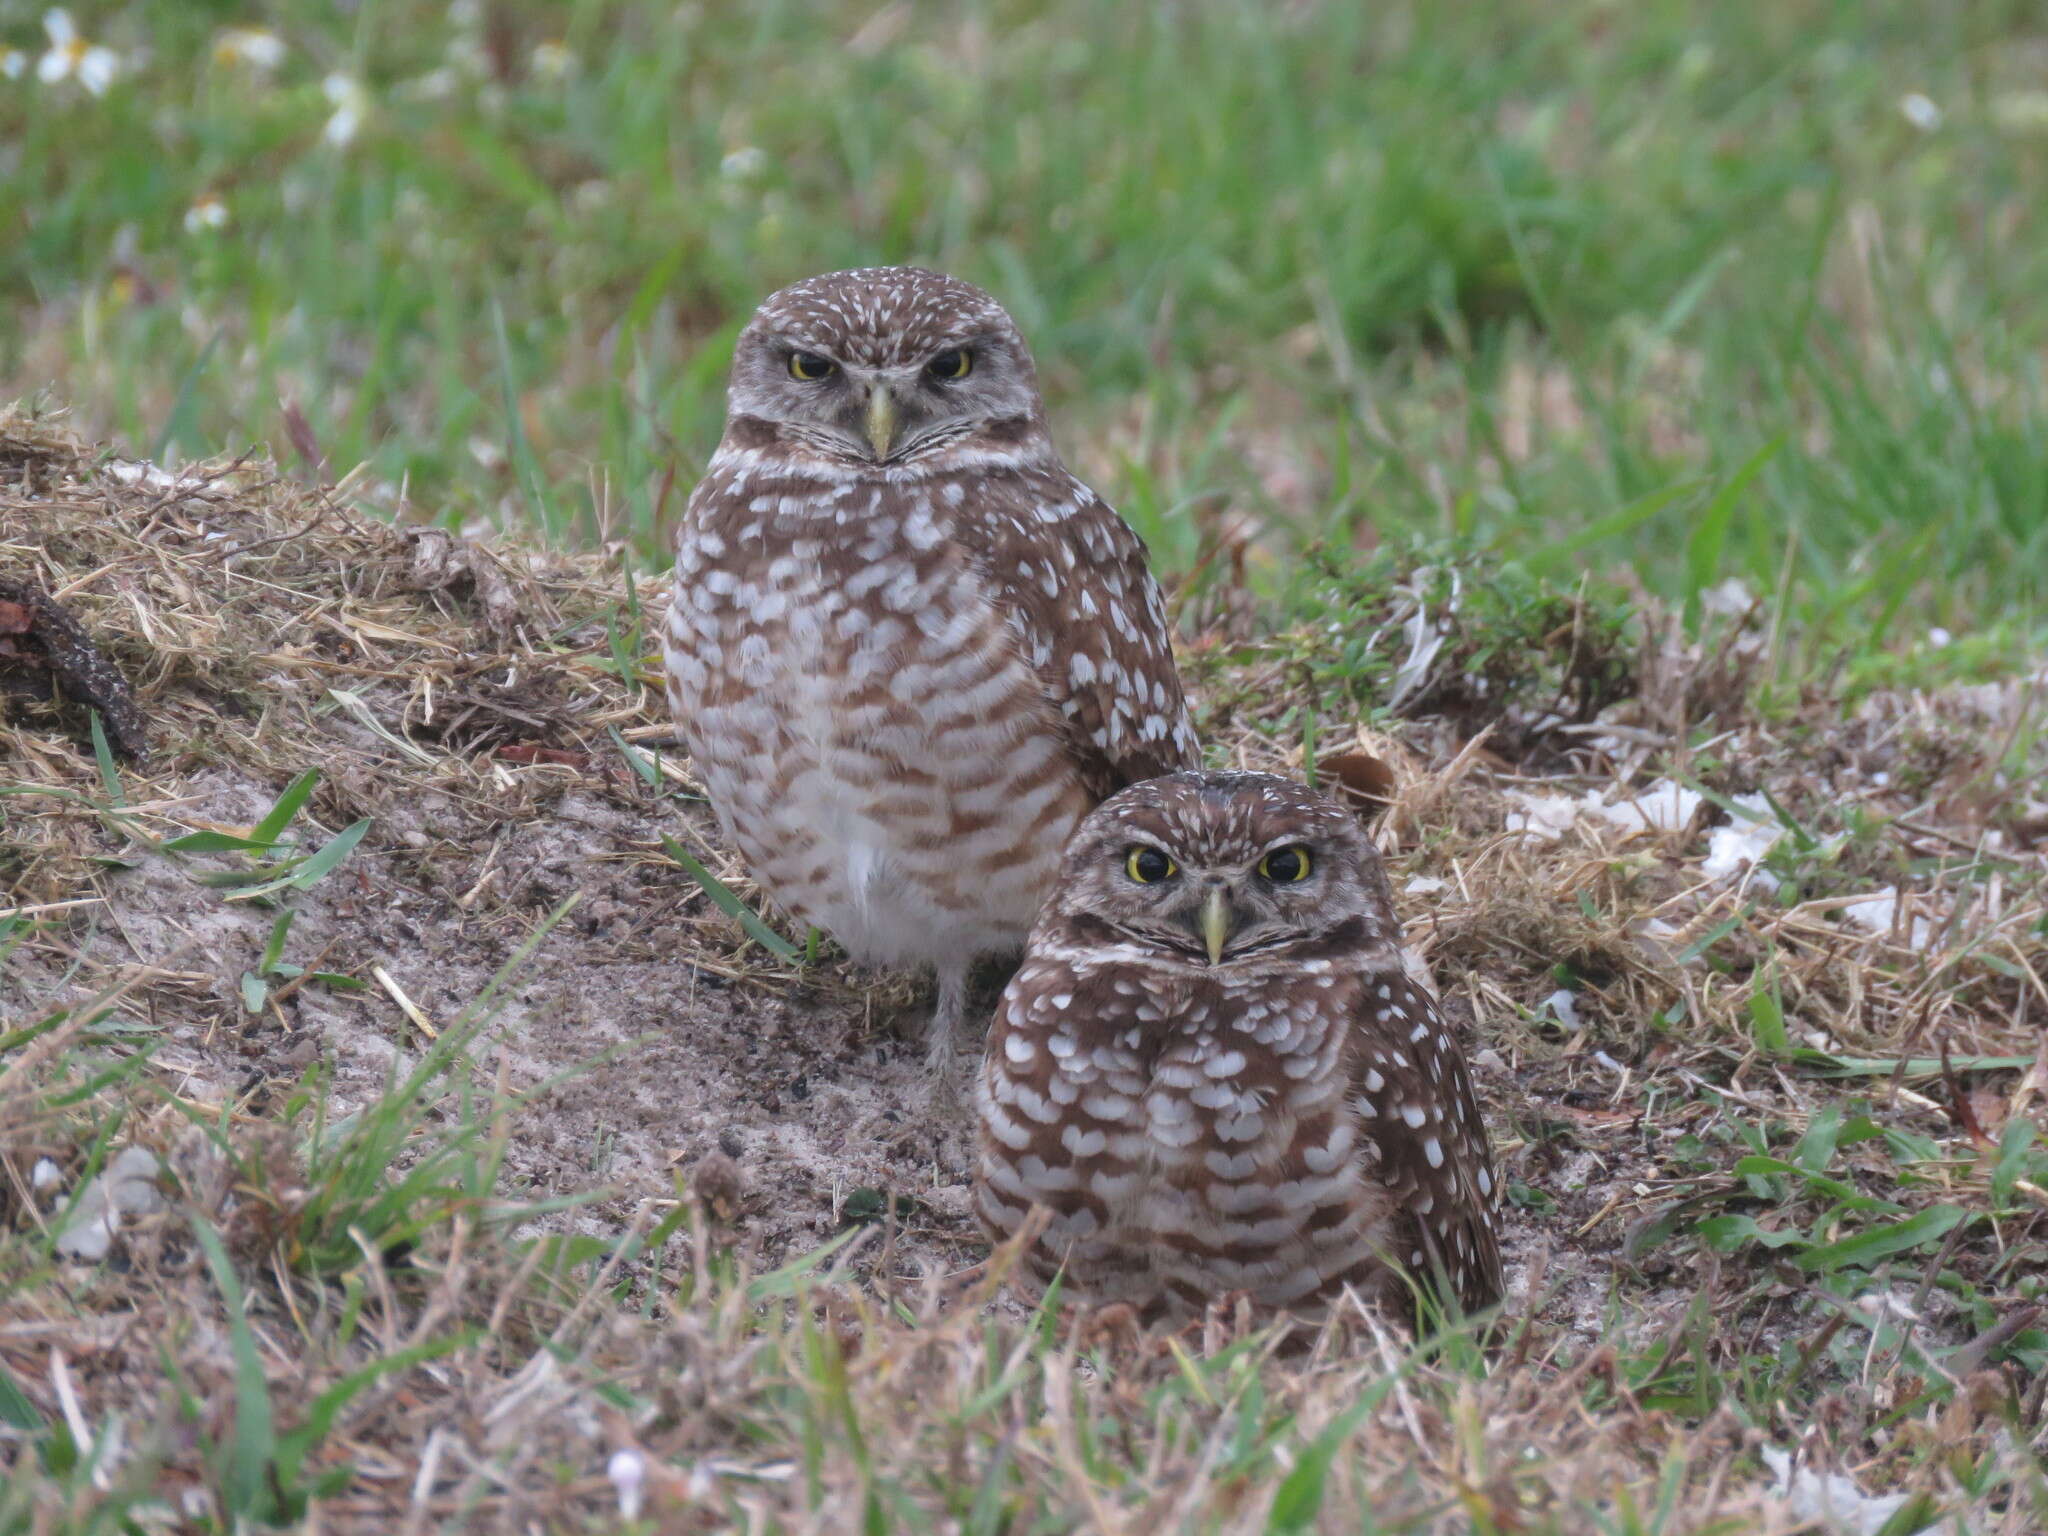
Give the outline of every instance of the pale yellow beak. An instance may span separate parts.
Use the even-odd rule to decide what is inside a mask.
[[[866,419],[866,431],[876,462],[886,460],[896,438],[900,422],[895,398],[886,385],[879,382],[873,386],[868,399]]]
[[[1220,962],[1231,928],[1231,915],[1225,895],[1221,888],[1210,889],[1204,899],[1199,914],[1199,925],[1212,965]]]

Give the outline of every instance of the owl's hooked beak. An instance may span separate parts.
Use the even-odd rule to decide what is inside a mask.
[[[1210,889],[1204,898],[1198,913],[1198,925],[1212,965],[1220,963],[1232,926],[1232,914],[1225,891],[1219,886]]]
[[[872,385],[868,396],[865,423],[867,436],[876,462],[886,461],[901,426],[897,403],[886,382],[878,379]]]

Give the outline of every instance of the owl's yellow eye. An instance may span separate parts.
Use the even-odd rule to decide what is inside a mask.
[[[947,380],[958,380],[966,377],[971,373],[973,365],[973,353],[966,349],[949,349],[936,355],[928,365],[928,372],[937,378]]]
[[[788,366],[791,375],[800,381],[813,382],[827,378],[837,370],[837,365],[829,359],[816,354],[805,352],[795,352],[790,355]]]
[[[1268,852],[1259,862],[1257,869],[1259,875],[1269,881],[1277,883],[1297,883],[1307,879],[1312,869],[1312,860],[1309,849],[1303,845],[1288,845]]]
[[[1135,845],[1128,850],[1125,865],[1126,872],[1132,881],[1143,884],[1157,883],[1172,878],[1179,870],[1173,859],[1158,848],[1147,845]]]

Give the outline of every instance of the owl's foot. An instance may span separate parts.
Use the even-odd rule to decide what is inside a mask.
[[[965,1113],[966,1089],[958,1059],[958,1046],[964,1030],[968,983],[967,960],[963,957],[959,963],[939,967],[937,998],[927,1043],[928,1092],[932,1109],[941,1112]]]
[[[1143,1318],[1138,1308],[1127,1302],[1116,1302],[1084,1311],[1075,1327],[1083,1349],[1106,1349],[1112,1352],[1120,1350],[1127,1354],[1135,1354],[1144,1340],[1145,1328]]]
[[[1229,1345],[1247,1338],[1254,1330],[1258,1320],[1251,1292],[1240,1289],[1225,1294],[1212,1300],[1207,1307],[1200,1327],[1203,1351],[1207,1355],[1218,1354]]]

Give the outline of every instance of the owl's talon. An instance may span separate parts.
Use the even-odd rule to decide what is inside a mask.
[[[1208,1306],[1201,1324],[1202,1347],[1205,1354],[1212,1355],[1219,1353],[1228,1345],[1241,1341],[1253,1332],[1256,1325],[1254,1309],[1255,1299],[1249,1290],[1237,1289],[1213,1299]]]
[[[1078,1341],[1083,1349],[1106,1349],[1110,1351],[1135,1351],[1143,1338],[1143,1320],[1139,1309],[1126,1302],[1116,1302],[1090,1309],[1080,1321],[1077,1329]]]

